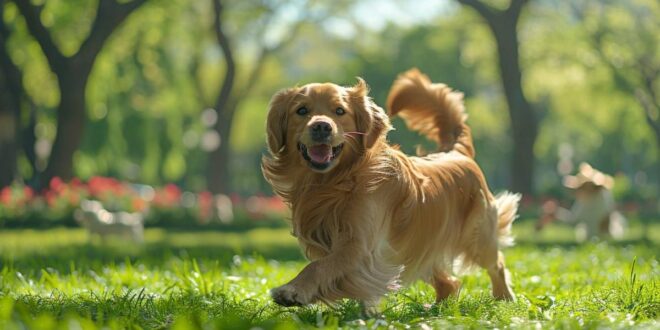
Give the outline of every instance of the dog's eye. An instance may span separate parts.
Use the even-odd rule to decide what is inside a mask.
[[[299,115],[301,116],[308,115],[309,111],[306,107],[302,107],[300,108],[295,112]]]
[[[337,108],[336,110],[336,114],[340,116],[345,114],[347,112],[342,108]]]

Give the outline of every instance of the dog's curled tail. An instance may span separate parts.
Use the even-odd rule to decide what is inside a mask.
[[[517,216],[518,205],[522,195],[508,192],[499,193],[495,198],[495,206],[497,210],[498,224],[498,239],[500,247],[512,246],[514,242],[514,239],[511,233],[511,227],[513,222]]]
[[[455,150],[473,159],[475,154],[470,129],[465,122],[467,116],[464,111],[463,94],[455,91],[444,84],[433,84],[428,77],[417,69],[411,69],[399,75],[388,94],[387,105],[390,116],[399,115],[410,129],[416,130],[438,144],[440,152]]]

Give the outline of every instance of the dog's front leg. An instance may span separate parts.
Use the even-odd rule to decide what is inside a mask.
[[[363,246],[350,242],[343,242],[345,243],[336,245],[340,247],[336,251],[325,257],[312,262],[305,267],[295,278],[288,283],[275,289],[271,290],[271,296],[277,304],[284,306],[297,306],[306,305],[314,302],[320,298],[326,298],[325,295],[332,291],[337,291],[336,287],[338,280],[347,274],[351,273],[367,255]]]

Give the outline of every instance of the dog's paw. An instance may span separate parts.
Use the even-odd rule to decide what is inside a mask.
[[[270,294],[274,301],[278,304],[282,306],[288,307],[295,306],[302,306],[311,303],[311,297],[310,297],[302,291],[298,289],[294,286],[290,284],[287,284],[280,287],[271,290]]]
[[[363,301],[360,303],[361,309],[361,316],[366,319],[377,318],[383,318],[384,316],[379,310],[378,308],[377,301]]]

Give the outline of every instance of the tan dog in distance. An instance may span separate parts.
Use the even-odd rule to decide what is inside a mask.
[[[551,200],[544,203],[542,208],[543,214],[535,229],[539,231],[546,225],[556,220],[575,225],[576,238],[578,242],[600,238],[610,238],[619,239],[623,237],[626,225],[626,218],[617,210],[615,201],[612,192],[614,181],[612,177],[594,168],[587,163],[580,163],[578,174],[564,176],[563,185],[567,188],[573,190],[575,199],[571,209],[562,208],[556,201]]]
[[[342,298],[359,299],[372,313],[379,299],[390,290],[420,278],[435,287],[437,302],[459,292],[460,282],[451,274],[477,266],[486,269],[492,282],[492,292],[496,299],[515,300],[500,247],[511,244],[510,227],[516,215],[519,196],[508,193],[496,197],[490,192],[483,174],[474,159],[474,150],[461,95],[443,84],[432,84],[427,76],[414,69],[399,76],[392,87],[387,102],[390,115],[400,115],[411,129],[417,130],[438,144],[439,152],[422,157],[409,157],[385,141],[391,127],[388,115],[369,98],[367,85],[362,79],[353,87],[314,83],[279,91],[271,100],[267,121],[267,140],[271,157],[263,157],[262,170],[275,191],[291,207],[293,232],[310,262],[291,282],[270,291],[274,301],[283,306],[305,305],[319,301],[330,303]]]

